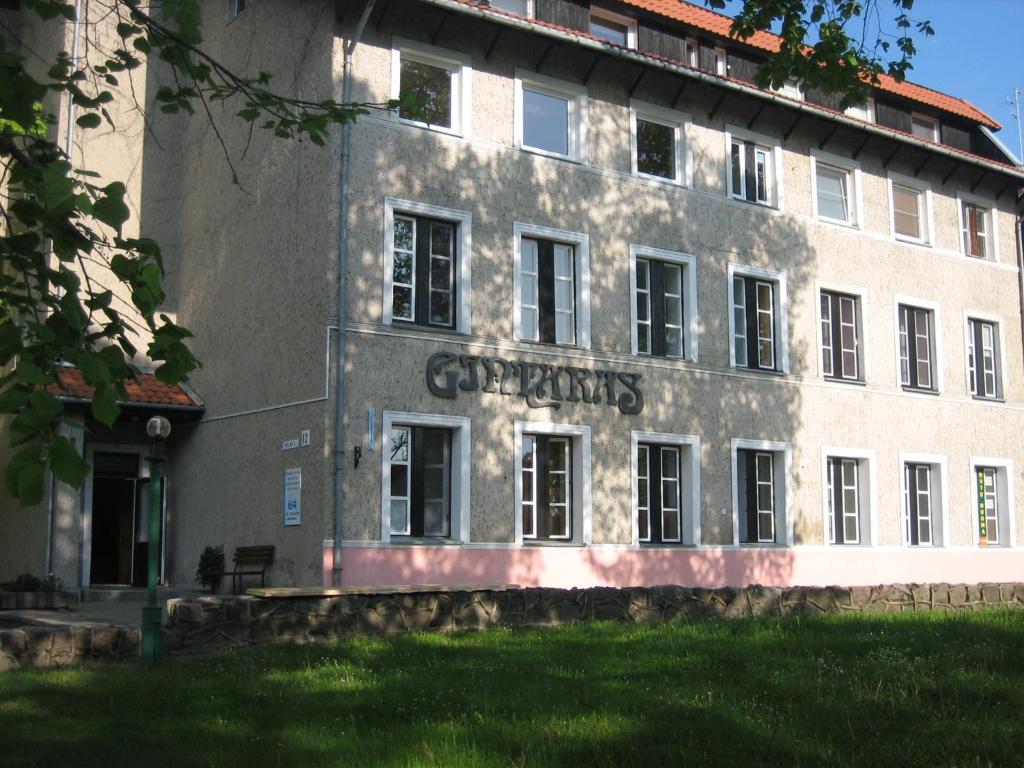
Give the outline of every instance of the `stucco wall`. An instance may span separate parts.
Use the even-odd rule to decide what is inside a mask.
[[[704,544],[733,543],[730,438],[752,438],[792,443],[791,509],[795,544],[823,545],[822,446],[873,450],[880,546],[901,545],[901,452],[945,454],[949,546],[974,547],[975,515],[969,456],[994,456],[1014,459],[1013,495],[1021,497],[1019,440],[1024,390],[1012,208],[1008,197],[999,202],[997,259],[988,263],[961,256],[956,194],[974,181],[966,171],[954,173],[944,186],[948,163],[928,163],[918,176],[933,190],[934,246],[900,244],[890,237],[888,173],[914,174],[925,154],[908,149],[884,167],[889,149],[870,145],[861,155],[863,213],[861,226],[851,229],[813,219],[810,152],[823,140],[823,126],[807,119],[784,143],[781,212],[725,199],[727,126],[747,127],[756,109],[738,99],[727,102],[711,119],[711,90],[692,84],[678,109],[689,114],[694,190],[630,177],[628,90],[636,71],[605,59],[588,87],[588,161],[579,165],[514,150],[514,70],[533,68],[544,46],[512,34],[485,59],[490,36],[476,33],[470,22],[453,17],[435,42],[438,47],[472,57],[472,131],[467,139],[402,124],[379,113],[360,121],[354,146],[353,233],[350,305],[349,443],[365,440],[368,409],[393,410],[470,416],[474,440],[472,540],[483,542],[511,542],[514,526],[513,420],[528,419],[590,425],[593,430],[593,542],[625,545],[631,541],[629,430],[698,434],[701,439],[701,519]],[[472,337],[381,327],[385,196],[462,210],[472,214]],[[517,221],[587,233],[590,240],[592,350],[588,352],[512,341],[512,224]],[[470,391],[451,401],[430,396],[423,377],[426,358],[437,350],[640,372],[647,406],[639,416],[567,402],[556,412],[530,410],[521,399]],[[655,246],[697,256],[700,360],[697,364],[630,357],[628,245]],[[785,271],[788,287],[789,377],[760,375],[729,369],[727,266],[731,262]],[[821,286],[853,288],[862,295],[864,386],[828,383],[820,375],[817,296]],[[941,395],[906,394],[897,384],[896,295],[938,303]],[[429,12],[408,4],[378,32],[372,27],[356,55],[357,98],[382,102],[391,94],[392,36],[425,43]],[[977,402],[969,396],[966,372],[965,312],[996,314],[1003,336],[1005,404]],[[380,538],[381,457],[377,455],[347,476],[344,539],[373,541]],[[591,60],[587,53],[558,54],[545,59],[543,74],[578,83]],[[652,74],[633,97],[667,106],[677,88],[665,75]],[[767,109],[752,130],[780,139],[792,125],[793,115]],[[850,157],[862,139],[840,131],[825,150]],[[993,198],[1004,182],[993,180],[976,191]],[[1024,533],[1017,514],[1017,538]]]

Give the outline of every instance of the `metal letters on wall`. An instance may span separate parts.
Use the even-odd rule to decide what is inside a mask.
[[[468,392],[480,389],[484,392],[523,397],[531,408],[559,408],[563,402],[614,405],[624,414],[639,414],[644,408],[644,396],[639,388],[640,374],[588,369],[522,361],[509,361],[502,358],[437,352],[428,359],[426,369],[426,382],[431,393],[442,398],[455,399],[460,390]]]

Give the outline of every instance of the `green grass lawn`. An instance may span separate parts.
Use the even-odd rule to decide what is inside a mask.
[[[416,634],[387,639],[356,639],[329,645],[275,646],[199,660],[173,660],[150,672],[128,665],[0,674],[0,766],[40,765],[155,766],[229,765],[516,766],[790,765],[945,766],[1024,765],[1024,612],[994,611],[956,616],[925,615],[872,618],[833,616],[817,619],[708,621],[655,625],[589,623],[544,630],[502,630],[460,635]]]

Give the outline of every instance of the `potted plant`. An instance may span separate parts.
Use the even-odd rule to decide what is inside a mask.
[[[68,608],[71,600],[71,593],[64,590],[62,580],[51,574],[43,579],[27,573],[18,576],[12,581],[0,584],[0,609],[53,609]]]
[[[209,588],[211,592],[216,592],[225,569],[225,559],[223,546],[208,546],[202,552],[194,579],[202,586]]]

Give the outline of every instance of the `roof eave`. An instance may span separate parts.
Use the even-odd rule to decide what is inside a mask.
[[[1011,166],[922,140],[897,130],[859,120],[803,101],[799,101],[732,80],[698,70],[635,50],[626,49],[585,36],[556,29],[529,19],[501,13],[455,0],[421,0],[421,2],[454,12],[536,34],[630,61],[682,75],[703,82],[767,101],[819,118],[832,120],[840,124],[945,156],[957,161],[971,164],[1013,177],[1024,183],[1024,168]]]

